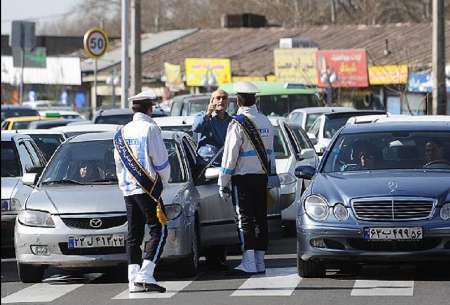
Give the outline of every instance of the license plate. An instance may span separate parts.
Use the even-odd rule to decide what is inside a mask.
[[[371,228],[364,228],[364,239],[367,240],[419,240],[423,238],[422,231],[422,227],[392,227],[388,228],[384,227],[375,227]]]
[[[90,235],[70,236],[68,240],[68,249],[81,248],[114,247],[123,247],[125,239],[123,234],[110,234],[108,235]]]

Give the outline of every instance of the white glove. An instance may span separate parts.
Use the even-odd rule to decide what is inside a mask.
[[[231,194],[231,190],[227,187],[219,187],[219,195],[222,199],[226,201],[230,198]]]

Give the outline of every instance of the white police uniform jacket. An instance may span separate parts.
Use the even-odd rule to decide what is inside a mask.
[[[228,127],[227,133],[225,141],[222,162],[218,182],[219,187],[229,187],[230,181],[232,175],[261,174],[265,173],[262,167],[261,162],[257,155],[253,145],[238,122],[232,120]],[[266,116],[258,112],[256,105],[248,107],[240,107],[237,114],[243,114],[249,118],[255,125],[259,132],[263,141],[271,167],[271,172],[276,174],[276,168],[273,150],[273,140],[274,134],[272,125]]]
[[[167,183],[170,177],[170,166],[167,151],[161,135],[161,131],[152,118],[145,114],[137,112],[133,116],[133,120],[123,127],[123,135],[134,156],[150,175],[153,180],[158,172],[162,180],[163,184]],[[145,193],[143,189],[139,186],[134,178],[123,164],[115,148],[114,154],[117,176],[120,188],[125,196]]]

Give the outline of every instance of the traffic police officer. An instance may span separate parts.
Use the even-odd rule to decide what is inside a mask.
[[[234,86],[237,96],[237,103],[239,107],[237,114],[229,125],[225,142],[220,174],[218,182],[220,196],[226,200],[231,194],[237,217],[237,222],[243,253],[242,260],[239,266],[235,268],[233,273],[240,273],[249,274],[265,272],[264,256],[268,243],[267,202],[268,172],[275,172],[275,162],[273,152],[273,131],[271,123],[265,115],[259,113],[255,104],[258,89],[252,82],[238,82]],[[267,165],[262,162],[257,148],[250,137],[261,139],[262,150],[266,152]],[[238,119],[239,116],[248,119],[255,128],[253,136],[248,133]]]
[[[163,250],[167,234],[167,228],[157,215],[157,202],[145,191],[143,186],[130,171],[121,155],[117,145],[115,136],[115,150],[114,155],[119,186],[123,193],[126,205],[128,225],[127,245],[129,292],[154,291],[165,292],[165,288],[158,285],[154,277],[154,271],[158,260]],[[143,168],[146,176],[147,174],[152,182],[159,178],[163,185],[168,182],[170,175],[170,168],[167,151],[161,135],[160,129],[151,117],[153,103],[156,99],[156,95],[151,91],[145,91],[128,99],[132,104],[132,109],[134,113],[132,121],[125,125],[122,129],[122,136],[124,145],[130,153],[128,160],[137,162],[141,165],[133,164],[137,168]],[[141,246],[145,231],[145,225],[149,228],[150,238],[145,242],[144,255],[142,258]]]

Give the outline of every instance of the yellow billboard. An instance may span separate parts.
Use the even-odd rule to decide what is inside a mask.
[[[223,84],[231,82],[231,62],[229,59],[219,58],[185,58],[185,64],[186,82],[188,86],[219,86]]]
[[[408,66],[405,64],[401,65],[390,65],[370,66],[368,67],[369,79],[369,83],[372,85],[398,84],[406,84],[408,80]]]
[[[287,82],[292,82],[301,83],[307,85],[317,85],[316,68],[316,56],[317,48],[293,48],[291,49],[274,49],[274,65],[275,75],[278,81]]]

